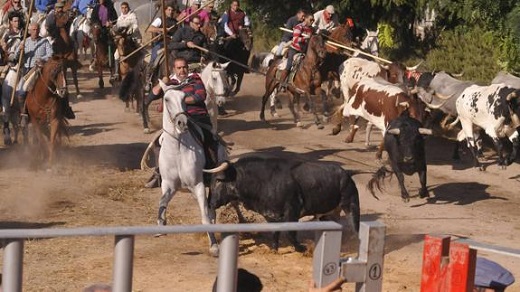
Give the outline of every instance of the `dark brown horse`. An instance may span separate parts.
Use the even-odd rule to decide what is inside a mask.
[[[113,74],[114,62],[113,57],[113,53],[114,53],[112,44],[110,43],[111,39],[109,34],[107,30],[102,27],[100,23],[92,23],[91,30],[92,35],[92,39],[95,45],[95,58],[94,65],[97,69],[98,75],[98,84],[99,88],[104,88],[103,73],[104,68],[108,68],[110,72],[110,76],[114,75]]]
[[[320,72],[324,81],[328,81],[326,94],[327,96],[333,95],[337,97],[340,97],[341,92],[339,84],[340,79],[338,73],[339,67],[348,57],[344,49],[339,47],[327,44],[326,48],[327,54],[320,68]],[[347,23],[334,28],[328,36],[325,36],[326,39],[332,42],[349,47],[352,46],[353,35]]]
[[[118,80],[122,80],[120,85],[119,96],[126,104],[125,110],[129,110],[131,105],[135,110],[136,113],[140,113],[140,109],[143,101],[143,89],[144,67],[143,63],[144,55],[141,50],[127,59],[114,65],[119,67],[119,73]],[[120,29],[122,30],[113,31],[115,46],[120,58],[121,59],[134,51],[139,47],[130,34],[128,34],[126,29]],[[137,105],[134,107],[134,99]]]
[[[319,128],[323,127],[314,107],[312,100],[311,95],[315,95],[321,97],[321,89],[322,77],[320,73],[319,68],[326,55],[325,43],[322,35],[315,35],[310,38],[307,50],[305,56],[299,65],[294,64],[293,66],[297,66],[293,83],[289,82],[287,89],[289,93],[289,108],[294,117],[294,121],[298,126],[302,126],[300,122],[300,113],[299,100],[301,95],[307,96],[310,106],[315,118],[315,122]],[[280,82],[277,76],[278,66],[282,60],[277,60],[272,62],[266,74],[266,90],[262,100],[262,105],[260,115],[260,120],[265,121],[265,106],[269,97],[277,88]],[[298,105],[297,109],[295,112],[294,104]]]
[[[55,14],[55,24],[58,34],[54,36],[53,51],[53,55],[58,57],[64,60],[63,64],[64,68],[64,73],[66,77],[67,68],[70,68],[72,73],[73,81],[75,87],[76,93],[78,98],[82,97],[80,91],[78,84],[77,71],[81,67],[81,63],[78,61],[77,54],[73,41],[68,33],[70,28],[72,18],[68,11],[63,11],[65,12]]]
[[[65,117],[65,109],[63,99],[67,95],[66,82],[63,67],[63,60],[58,57],[54,57],[45,63],[45,64],[38,73],[39,75],[33,88],[28,93],[26,101],[26,106],[28,111],[35,135],[36,145],[40,151],[47,150],[47,153],[41,153],[43,157],[47,156],[48,167],[51,167],[55,156],[55,150],[63,136],[67,136],[67,127],[68,123]],[[44,137],[44,131],[48,137],[48,142]]]

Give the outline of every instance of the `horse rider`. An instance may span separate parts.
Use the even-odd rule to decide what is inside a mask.
[[[36,18],[38,21],[44,18],[47,14],[49,12],[54,8],[54,5],[59,1],[55,0],[35,0],[35,6],[37,13],[37,18]]]
[[[191,18],[188,26],[185,26],[177,30],[173,37],[172,42],[168,45],[168,49],[170,49],[173,56],[176,57],[181,57],[185,59],[189,64],[196,63],[202,63],[202,55],[200,50],[194,47],[194,45],[208,49],[207,48],[207,40],[206,36],[202,33],[200,29],[201,25],[201,20],[200,16],[196,15]]]
[[[8,67],[14,67],[18,61],[16,57],[19,46],[22,39],[22,32],[20,24],[21,15],[17,12],[14,11],[9,13],[8,19],[9,25],[8,30],[4,32],[1,38],[0,43],[3,51],[6,52],[7,58],[7,62],[9,66],[4,67],[1,73],[1,78],[3,79],[7,73]]]
[[[286,79],[291,71],[294,57],[297,53],[301,53],[305,54],[309,40],[314,31],[312,27],[314,20],[314,16],[311,14],[306,14],[304,18],[303,22],[297,25],[293,29],[293,35],[291,43],[289,47],[287,58],[287,64],[285,69],[281,71],[280,80],[283,89],[287,83]]]
[[[181,85],[180,90],[185,93],[183,100],[190,123],[199,126],[204,136],[202,141],[206,160],[205,168],[210,168],[215,167],[217,161],[218,141],[212,133],[212,126],[209,114],[205,104],[206,94],[206,89],[200,77],[197,73],[188,73],[188,64],[185,58],[177,57],[174,59],[173,72],[175,73],[166,80],[169,85]],[[151,89],[146,102],[162,98],[164,93],[159,84]],[[144,187],[151,188],[160,185],[160,175],[158,167],[156,167],[152,176]],[[158,160],[158,151],[155,149],[156,160]]]
[[[165,4],[164,10],[166,18],[165,23],[167,28],[173,27],[181,18],[176,5],[172,1]],[[152,38],[162,34],[162,29],[163,21],[161,17],[158,17],[151,23],[147,31],[148,32],[152,33]],[[153,43],[151,55],[150,64],[152,64],[156,58],[159,50],[163,47],[163,40],[164,39],[160,38]],[[167,31],[167,37],[171,39],[178,28],[175,27]]]
[[[135,13],[131,10],[128,2],[122,2],[120,6],[121,10],[121,14],[118,18],[115,27],[116,30],[122,29],[126,29],[126,35],[130,35],[136,44],[142,44],[142,37],[139,30],[139,25],[137,17]],[[115,64],[115,69],[114,76],[119,76],[119,54],[118,50],[115,50],[114,55]]]
[[[53,54],[53,50],[47,38],[43,38],[39,36],[39,25],[34,22],[29,25],[29,30],[28,30],[30,37],[21,43],[21,47],[24,52],[22,64],[22,76],[26,76],[31,70],[37,66],[42,67],[44,63],[50,59]],[[25,78],[21,78],[19,84],[17,94],[20,105],[23,105],[22,116],[22,124],[27,121],[28,117],[26,112],[25,101],[27,92],[24,90],[29,90],[32,88],[25,88],[24,83],[26,82]],[[74,113],[68,102],[68,98],[61,98],[60,101],[64,110],[65,117],[69,119],[74,119],[75,117]]]
[[[25,26],[26,21],[27,9],[22,5],[21,0],[8,0],[1,10],[0,11],[2,12],[1,21],[2,26],[7,27],[9,27],[9,13],[14,12],[18,13],[19,17],[20,29],[24,30],[23,29]]]
[[[74,14],[78,16],[78,20],[76,21],[75,22],[75,30],[76,30],[85,18],[87,15],[88,9],[90,8],[92,9],[95,5],[95,0],[74,0],[73,4],[71,6],[72,11],[73,10]]]
[[[244,11],[239,8],[240,6],[239,1],[235,0],[230,3],[230,9],[225,12],[222,16],[220,22],[220,26],[228,37],[235,39],[238,38],[238,34],[239,30],[245,27],[250,27],[251,23],[248,17]]]
[[[335,14],[335,9],[333,5],[328,5],[325,9],[318,11],[314,13],[314,17],[315,21],[313,25],[314,29],[318,32],[328,34],[335,27],[339,25],[338,17],[336,13]]]
[[[283,49],[290,45],[291,41],[293,37],[293,33],[291,32],[283,32],[282,38],[281,41],[278,46],[275,54],[274,55],[275,58],[282,58],[283,54]],[[293,30],[295,26],[299,24],[304,20],[305,14],[304,10],[300,8],[295,15],[289,18],[284,26],[286,29]]]

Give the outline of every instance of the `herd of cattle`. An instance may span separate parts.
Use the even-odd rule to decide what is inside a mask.
[[[520,93],[520,78],[507,73],[500,72],[490,85],[484,86],[468,81],[459,80],[444,72],[417,72],[417,67],[408,68],[398,63],[384,65],[362,58],[350,58],[341,65],[339,71],[344,102],[336,114],[350,119],[350,132],[345,141],[352,142],[357,129],[356,122],[360,117],[381,130],[384,137],[375,157],[380,158],[383,150],[387,151],[392,172],[383,166],[374,174],[367,187],[375,197],[375,189],[381,189],[381,181],[393,173],[397,176],[402,198],[406,203],[410,197],[404,185],[404,176],[418,173],[421,186],[418,193],[421,198],[429,196],[426,184],[426,164],[424,135],[437,134],[457,141],[454,156],[458,158],[459,143],[465,141],[473,156],[475,167],[483,171],[479,158],[482,150],[480,131],[483,130],[492,139],[498,155],[498,165],[503,169],[515,161],[519,142],[517,129],[519,125],[520,104],[518,100]],[[247,157],[239,160],[220,173],[213,176],[209,201],[211,211],[231,201],[239,201],[247,208],[262,214],[269,221],[295,221],[303,216],[325,214],[343,210],[356,230],[359,223],[359,201],[357,189],[351,178],[351,174],[337,166],[332,166],[324,162],[306,162],[277,158]],[[508,137],[512,144],[511,152],[506,155],[501,138]],[[299,245],[293,233],[290,238],[292,244],[299,250]],[[333,134],[338,134],[341,128],[341,121],[333,128]],[[278,235],[275,234],[273,248],[278,247]]]

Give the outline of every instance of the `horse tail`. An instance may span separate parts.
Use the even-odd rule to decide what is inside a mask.
[[[134,82],[135,82],[134,69],[131,70],[131,71],[127,73],[123,80],[122,80],[119,92],[119,97],[122,101],[126,102],[129,100],[132,90]]]

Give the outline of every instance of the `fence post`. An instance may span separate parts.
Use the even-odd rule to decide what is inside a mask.
[[[237,287],[237,262],[238,256],[239,238],[238,234],[234,233],[222,233],[222,238],[220,246],[218,264],[218,271],[217,292],[235,292]]]
[[[23,261],[24,239],[5,239],[3,267],[2,282],[3,291],[14,292],[22,292],[23,267]]]
[[[339,275],[339,260],[340,256],[342,232],[340,231],[316,231],[315,247],[313,255],[313,279],[317,287],[323,287],[337,279]]]
[[[384,224],[376,221],[371,221],[369,222],[361,222],[360,227],[359,236],[360,242],[358,260],[366,263],[365,270],[365,281],[356,283],[356,292],[375,291],[382,291],[384,254],[384,249],[386,228]]]
[[[113,282],[113,292],[132,292],[133,261],[134,241],[134,235],[119,235],[115,236],[114,259]]]

